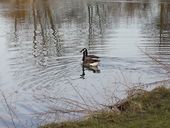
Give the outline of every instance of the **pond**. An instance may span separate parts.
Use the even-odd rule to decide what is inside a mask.
[[[167,80],[169,76],[168,66],[170,62],[170,2],[155,0],[144,0],[140,1],[132,0],[127,1],[103,0],[38,0],[0,0],[0,92],[1,90],[0,98],[1,102],[0,107],[0,126],[5,127],[15,127],[15,125],[22,128],[28,126],[35,127],[42,122],[45,117],[48,121],[52,119],[59,121],[76,118],[82,114],[69,114],[71,110],[75,111],[87,109],[85,107],[92,109],[97,109],[102,105],[115,103],[119,99],[124,98],[127,94],[127,90],[135,86],[144,86],[159,81]],[[89,53],[100,57],[100,66],[93,68],[89,68],[81,66],[82,55],[79,51],[83,48],[87,48]],[[51,116],[52,115],[46,113],[56,113]],[[60,112],[65,114],[61,116]]]

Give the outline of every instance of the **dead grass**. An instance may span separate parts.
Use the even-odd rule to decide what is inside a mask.
[[[168,128],[170,125],[170,89],[168,89],[164,87],[158,87],[150,92],[144,91],[139,92],[131,96],[130,96],[125,100],[124,101],[112,106],[110,110],[111,111],[100,111],[89,116],[89,118],[84,120],[78,121],[69,121],[61,123],[53,123],[42,126],[39,128],[163,128],[161,127]],[[116,109],[115,108],[120,111],[119,112],[113,111]]]

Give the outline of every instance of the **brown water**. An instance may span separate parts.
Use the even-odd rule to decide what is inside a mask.
[[[1,94],[0,98],[1,102],[0,107],[0,125],[3,127],[13,127],[12,121],[12,117],[17,127],[25,127],[31,125],[34,127],[40,122],[39,118],[35,118],[35,113],[42,112],[50,107],[54,107],[58,110],[64,110],[67,108],[75,108],[75,106],[68,104],[65,99],[71,99],[84,104],[88,104],[95,107],[101,104],[110,104],[115,102],[114,96],[122,99],[126,94],[126,90],[130,87],[141,85],[163,80],[168,79],[168,70],[163,66],[158,65],[155,60],[164,65],[168,66],[170,62],[170,3],[166,1],[153,0],[131,1],[109,1],[105,0],[101,1],[89,0],[25,0],[0,0],[0,79],[0,88]],[[97,69],[89,69],[81,67],[81,61],[82,55],[79,51],[84,47],[88,48],[90,54],[94,54],[100,56],[101,62]],[[56,115],[58,121],[68,118],[68,116]],[[156,59],[149,58],[144,52],[145,52]],[[14,111],[11,118],[10,112],[11,108]],[[54,97],[53,101],[49,100],[49,97]],[[5,98],[10,106],[9,110]]]

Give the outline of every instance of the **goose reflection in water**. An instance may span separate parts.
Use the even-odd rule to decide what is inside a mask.
[[[80,78],[85,79],[85,70],[92,71],[94,73],[100,73],[100,68],[99,70],[98,66],[86,66],[82,65],[82,75],[81,73]]]

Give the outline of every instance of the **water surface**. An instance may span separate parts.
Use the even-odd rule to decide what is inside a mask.
[[[23,1],[7,0],[0,0],[0,86],[1,94],[0,99],[2,103],[0,107],[2,117],[0,124],[2,127],[13,126],[11,121],[10,110],[16,111],[12,116],[18,127],[25,127],[25,124],[34,126],[41,121],[35,117],[35,113],[43,111],[53,107],[56,110],[64,110],[72,108],[77,108],[73,105],[68,105],[67,99],[74,100],[83,104],[88,104],[94,107],[100,104],[110,104],[115,102],[115,97],[122,98],[127,94],[125,90],[134,86],[148,84],[157,81],[168,79],[168,72],[167,68],[170,62],[170,47],[169,43],[170,39],[170,2],[156,0],[142,1],[111,1],[65,0],[61,1],[57,0],[27,0]],[[82,55],[79,51],[85,47],[88,49],[90,54],[94,54],[100,56],[101,62],[97,69],[91,69],[82,67],[81,62]],[[70,116],[62,116],[56,115],[58,121]],[[5,101],[9,102],[11,109],[9,109]],[[150,55],[149,58],[146,53]],[[50,98],[53,98],[52,102]]]

